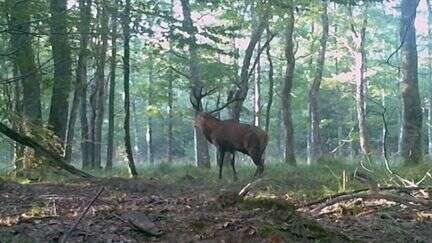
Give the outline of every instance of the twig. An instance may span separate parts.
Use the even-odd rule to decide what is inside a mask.
[[[85,210],[83,211],[79,217],[75,222],[73,226],[68,230],[60,242],[62,243],[66,243],[71,234],[76,228],[84,216],[86,215],[90,208],[103,191],[104,189],[103,185],[98,192],[93,198],[87,206]]]

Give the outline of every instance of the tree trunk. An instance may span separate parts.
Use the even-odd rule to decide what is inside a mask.
[[[381,138],[381,154],[385,160],[386,152],[386,126],[383,122]],[[381,92],[381,104],[384,110],[386,107],[385,96],[385,92],[383,89]]]
[[[49,119],[49,124],[55,135],[58,136],[62,143],[64,143],[66,138],[69,104],[69,95],[71,83],[72,72],[71,65],[72,67],[71,50],[68,42],[67,27],[67,0],[50,0],[50,7],[51,19],[50,23],[51,33],[50,40],[52,47],[54,66],[54,80]]]
[[[418,163],[422,161],[423,152],[422,145],[422,112],[418,84],[418,64],[416,38],[416,32],[414,24],[416,15],[416,9],[419,1],[405,0],[402,1],[401,10],[400,33],[402,44],[401,50],[402,62],[401,66],[402,70],[401,92],[402,96],[404,109],[403,124],[402,149],[402,156],[406,164]]]
[[[271,108],[273,103],[274,75],[274,70],[273,63],[271,55],[271,51],[270,44],[266,46],[266,53],[269,66],[268,81],[269,81],[268,96],[268,100],[266,110],[265,130],[268,135],[269,132],[270,122],[271,112]],[[270,29],[268,25],[267,28],[267,38],[270,38]]]
[[[360,147],[364,156],[368,161],[370,158],[370,151],[368,138],[366,112],[365,98],[366,94],[366,80],[364,76],[366,67],[366,57],[365,44],[366,36],[367,18],[366,9],[364,9],[362,23],[359,35],[353,30],[352,36],[354,41],[354,50],[353,54],[354,58],[354,72],[356,87],[356,108],[357,118],[359,133]]]
[[[168,105],[167,109],[168,114],[167,125],[167,161],[168,163],[172,163],[173,151],[173,95],[173,82],[174,80],[172,70],[169,70],[168,77]]]
[[[105,171],[111,171],[113,166],[114,152],[114,128],[115,124],[114,117],[115,110],[114,106],[115,102],[115,92],[116,80],[117,42],[117,18],[118,12],[117,8],[119,3],[116,0],[111,19],[112,23],[111,48],[110,73],[109,87],[108,120],[107,155]]]
[[[30,26],[31,20],[30,11],[30,3],[27,1],[13,0],[9,0],[11,23],[12,47],[15,54],[16,61],[21,77],[22,75],[23,97],[23,114],[26,120],[37,125],[41,125],[41,106],[40,89],[41,77],[35,62],[35,58],[31,43],[32,41],[32,36],[30,33]]]
[[[147,147],[143,144],[146,143],[141,140],[143,133],[142,129],[142,123],[140,119],[139,120],[140,117],[138,113],[137,102],[138,98],[134,98],[132,104],[133,119],[134,131],[134,140],[133,138],[134,144],[134,150],[137,155],[137,161],[141,161],[145,160],[145,147]]]
[[[294,45],[293,41],[294,25],[294,11],[293,2],[289,1],[290,6],[288,9],[288,16],[286,20],[286,24],[285,29],[286,33],[285,40],[285,50],[286,66],[286,70],[282,90],[282,101],[283,119],[286,133],[285,142],[285,154],[284,158],[285,162],[294,165],[296,165],[295,151],[294,146],[294,135],[292,117],[292,107],[291,94],[293,83],[295,64],[295,60],[293,51]]]
[[[146,141],[147,145],[147,160],[149,164],[154,164],[153,135],[153,119],[152,114],[148,114],[147,117]],[[154,59],[151,55],[150,60],[149,73],[148,80],[149,84],[148,95],[148,107],[152,107],[153,105],[153,96],[154,74]]]
[[[181,0],[182,9],[183,15],[183,26],[189,36],[187,41],[189,49],[189,62],[190,84],[191,88],[190,93],[190,99],[202,109],[202,104],[199,98],[203,89],[203,85],[200,77],[199,62],[197,50],[196,31],[192,21],[189,0]],[[195,128],[194,131],[195,153],[195,157],[197,166],[202,167],[210,167],[210,159],[209,155],[208,144],[204,136],[198,128]],[[199,111],[195,111],[195,117]]]
[[[323,1],[322,12],[321,16],[322,26],[322,34],[320,42],[320,49],[318,54],[314,78],[311,84],[309,92],[309,109],[310,137],[310,162],[314,163],[318,161],[322,155],[321,141],[320,128],[320,119],[319,98],[319,94],[321,82],[323,74],[328,36],[329,32],[329,23],[327,11],[327,1]]]
[[[79,106],[82,99],[83,86],[86,85],[87,79],[86,69],[87,61],[87,47],[89,35],[87,32],[89,32],[90,18],[90,10],[91,2],[88,0],[80,0],[79,3],[80,14],[79,12],[80,20],[78,27],[80,34],[80,44],[78,56],[78,62],[76,70],[76,76],[74,88],[73,99],[72,106],[71,107],[68,125],[65,154],[65,161],[70,162],[72,153],[73,142],[75,133],[75,124],[77,119]],[[85,164],[84,159],[86,151],[86,146],[82,146],[83,164]],[[85,143],[84,141],[81,143]]]
[[[242,108],[244,100],[246,99],[249,87],[250,65],[254,50],[258,42],[261,38],[263,32],[267,24],[266,17],[259,16],[259,17],[254,16],[254,18],[258,18],[257,23],[253,23],[252,32],[249,43],[246,49],[240,73],[240,77],[239,84],[234,85],[232,90],[230,92],[229,99],[235,98],[233,99],[239,100],[231,104],[230,108],[230,115],[233,120],[239,121]],[[256,10],[255,9],[253,15],[257,15]]]
[[[100,169],[101,167],[102,136],[102,131],[105,108],[106,97],[105,96],[106,85],[105,74],[106,56],[108,44],[108,23],[109,19],[107,7],[108,2],[103,1],[100,8],[101,14],[101,21],[100,32],[101,44],[98,49],[97,64],[95,76],[96,82],[96,103],[94,137],[94,155],[93,168]]]
[[[87,74],[88,48],[90,26],[91,16],[91,10],[92,0],[79,0],[80,17],[80,21],[79,30],[81,32],[80,37],[80,44],[78,56],[78,62],[76,72],[76,82],[79,83],[80,108],[81,141],[82,167],[85,168],[90,168],[90,156],[89,152],[90,144],[90,139],[88,123],[87,112]]]
[[[125,0],[125,7],[123,19],[122,24],[123,29],[124,45],[123,63],[124,65],[124,94],[125,92],[124,105],[125,114],[124,125],[125,136],[124,138],[126,154],[127,154],[129,168],[130,172],[133,177],[137,177],[138,175],[133,157],[132,149],[131,145],[130,136],[130,95],[129,91],[130,77],[130,68],[129,64],[130,58],[130,25],[129,27],[130,21],[130,13],[131,5],[130,0]]]
[[[431,159],[432,157],[432,5],[430,1],[431,0],[427,0],[426,3],[427,3],[428,11],[428,97],[429,95],[428,100],[429,101],[428,106],[428,121],[427,125],[428,131],[428,154]]]
[[[166,140],[167,138],[167,161],[168,163],[172,163],[173,155],[173,102],[174,94],[173,85],[174,79],[173,72],[170,68],[168,71],[168,89],[167,93],[168,97],[168,104],[167,111],[168,115],[167,120],[167,135]],[[173,18],[174,14],[174,0],[171,0],[170,10],[170,14]],[[169,47],[170,51],[172,51],[172,42],[170,38]],[[174,30],[173,26],[171,24],[170,29],[170,34],[172,34]]]
[[[24,134],[29,135],[32,127],[42,126],[41,103],[41,93],[40,86],[42,79],[39,71],[36,66],[35,57],[32,46],[32,36],[30,33],[31,15],[30,17],[31,8],[30,1],[10,0],[7,2],[10,15],[10,28],[12,48],[18,69],[21,76],[21,80],[23,89],[22,101],[23,105],[23,115],[24,121],[21,126]],[[18,175],[23,175],[26,170],[31,168],[34,164],[36,154],[31,149],[26,148],[23,153],[23,158],[22,163],[18,166],[22,167],[22,171],[16,171]]]
[[[18,118],[22,116],[22,97],[21,80],[16,80],[19,76],[18,67],[16,64],[16,60],[15,59],[11,61],[15,64],[13,64],[13,77],[15,81],[14,86],[14,98],[13,111],[14,113]],[[16,171],[22,171],[23,169],[23,165],[24,147],[19,144],[20,143],[15,142],[14,145],[14,159],[13,159]],[[19,132],[20,133],[22,133],[22,127],[20,123],[20,122],[15,119],[14,120],[12,129]]]
[[[254,85],[253,107],[254,113],[254,120],[253,124],[258,127],[260,127],[261,121],[260,123],[261,103],[261,60],[260,56],[257,55],[257,68],[255,72]],[[262,48],[261,47],[261,42],[258,42],[258,49]]]

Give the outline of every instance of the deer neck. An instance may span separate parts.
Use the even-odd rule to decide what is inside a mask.
[[[219,125],[217,121],[213,120],[207,120],[203,128],[203,133],[208,141],[212,142],[211,135],[212,131],[216,129]]]

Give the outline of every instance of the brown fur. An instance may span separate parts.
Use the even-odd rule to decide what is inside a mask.
[[[200,112],[195,119],[195,124],[203,133],[209,142],[215,145],[218,150],[218,157],[220,168],[220,179],[222,170],[223,160],[225,152],[229,152],[233,154],[231,163],[234,174],[234,179],[236,179],[236,174],[234,164],[235,151],[239,151],[250,156],[253,161],[258,168],[255,175],[262,175],[264,168],[264,154],[268,141],[268,137],[265,131],[257,127],[232,120],[220,120],[213,117],[208,113]]]

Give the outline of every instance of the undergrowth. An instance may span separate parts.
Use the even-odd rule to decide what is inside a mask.
[[[287,198],[300,199],[313,199],[329,195],[340,192],[353,190],[367,187],[367,184],[354,178],[354,174],[358,168],[357,164],[348,162],[343,160],[327,159],[318,164],[308,165],[300,162],[298,166],[292,166],[281,163],[267,163],[263,179],[265,180],[264,187],[262,193],[269,195],[282,195]],[[211,168],[199,168],[190,164],[169,164],[164,163],[155,165],[138,165],[139,179],[150,180],[162,184],[187,185],[191,183],[203,185],[209,187],[233,187],[237,188],[243,186],[252,181],[256,167],[252,165],[236,165],[239,181],[233,181],[233,175],[232,170],[229,166],[223,167],[223,180],[218,180],[218,169],[214,166]],[[431,163],[423,163],[408,167],[399,165],[392,167],[392,171],[408,180],[419,181],[432,167]],[[393,185],[394,181],[390,179],[391,177],[382,164],[379,163],[366,166],[374,172],[367,174],[382,186]],[[107,178],[114,177],[129,178],[129,169],[125,166],[114,167],[110,173],[103,170],[90,170],[88,172],[98,177]],[[45,173],[44,181],[66,183],[72,178],[67,172],[58,171],[54,171],[49,173]],[[13,177],[5,171],[0,171],[0,179],[13,180],[20,183],[29,183],[28,180]],[[432,178],[428,177],[422,183],[423,186],[428,185],[432,185]]]

